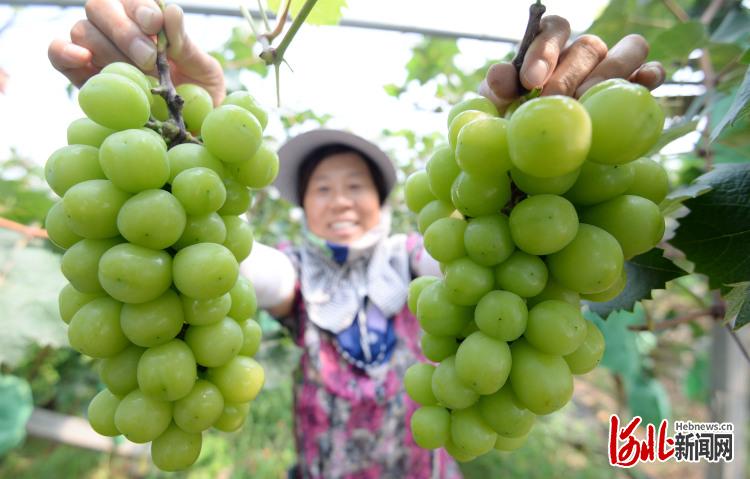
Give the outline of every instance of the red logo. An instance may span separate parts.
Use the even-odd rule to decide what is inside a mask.
[[[633,467],[637,462],[652,462],[656,461],[663,462],[675,455],[674,439],[667,436],[668,420],[662,420],[657,432],[654,424],[647,424],[646,429],[646,439],[638,440],[635,436],[635,430],[642,421],[641,417],[637,416],[621,429],[618,415],[610,415],[609,442],[609,465],[625,468]]]

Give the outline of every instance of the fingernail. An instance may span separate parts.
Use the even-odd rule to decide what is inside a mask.
[[[156,52],[155,45],[140,38],[136,38],[132,42],[129,49],[129,57],[142,69],[148,69],[153,66],[155,62]]]
[[[150,33],[157,29],[158,13],[157,11],[151,8],[145,6],[137,7],[135,14],[136,20],[139,25],[145,32]]]
[[[534,88],[543,86],[544,81],[548,73],[548,66],[546,62],[541,59],[537,60],[529,66],[525,73],[525,78],[530,87],[534,87]]]

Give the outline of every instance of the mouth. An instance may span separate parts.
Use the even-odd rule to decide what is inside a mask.
[[[338,221],[329,223],[329,229],[335,232],[343,232],[358,227],[358,223],[354,221]]]

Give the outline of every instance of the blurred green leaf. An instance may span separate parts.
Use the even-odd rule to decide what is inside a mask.
[[[736,330],[750,323],[750,280],[742,283],[735,285],[729,293],[725,296],[726,304],[726,308],[725,321],[730,321],[736,317],[733,327]]]
[[[687,397],[694,401],[708,402],[710,395],[710,365],[707,354],[696,353],[695,360],[684,379],[683,388]]]
[[[695,266],[695,272],[706,274],[709,278],[709,284],[713,289],[750,280],[750,164],[718,164],[714,170],[698,178],[697,183],[711,187],[711,190],[702,195],[684,201],[684,205],[691,210],[686,217],[680,219],[680,224],[670,243],[681,250]]]
[[[633,416],[640,416],[643,420],[643,424],[653,424],[657,426],[663,419],[667,419],[671,416],[669,397],[662,383],[654,378],[639,376],[628,386],[628,404]]]
[[[407,81],[415,80],[422,84],[426,83],[441,73],[445,71],[447,65],[453,65],[454,58],[459,52],[456,40],[432,37],[425,37],[422,42],[413,49],[413,56],[407,64],[406,67],[408,73],[407,77]]]
[[[714,141],[727,126],[732,124],[737,119],[740,114],[747,106],[750,102],[750,68],[748,68],[743,81],[728,111],[727,112],[713,130],[711,134],[710,140]]]
[[[685,63],[689,54],[695,49],[701,47],[706,40],[706,33],[705,26],[700,22],[698,20],[679,23],[671,28],[662,32],[655,37],[651,44],[649,55],[649,60],[662,62],[667,66],[677,63]]]
[[[306,19],[305,22],[313,25],[335,25],[339,23],[343,14],[342,10],[347,6],[346,0],[318,0]],[[296,0],[291,4],[290,11],[291,16],[295,18],[304,4],[304,0]],[[278,14],[281,7],[281,0],[269,0],[268,5],[271,10]]]
[[[645,156],[656,154],[663,148],[672,142],[696,130],[698,124],[698,120],[694,120],[692,121],[684,121],[672,126],[662,132],[661,136],[653,147]]]
[[[23,442],[26,434],[26,424],[33,410],[33,403],[31,389],[28,382],[15,376],[7,375],[0,375],[0,457]]]
[[[728,13],[721,21],[719,25],[710,36],[710,40],[714,42],[725,43],[737,43],[741,41],[746,40],[750,37],[750,16],[747,11],[741,8],[735,8]]]
[[[644,310],[640,305],[631,312],[617,311],[606,316],[606,321],[599,315],[592,311],[585,311],[584,316],[598,326],[604,336],[606,347],[600,365],[626,378],[634,378],[640,374],[642,369],[642,361],[638,349],[636,337],[638,333],[629,329],[629,326],[644,324]]]

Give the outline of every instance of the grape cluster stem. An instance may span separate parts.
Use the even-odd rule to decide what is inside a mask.
[[[547,8],[538,0],[529,7],[529,17],[525,33],[517,53],[511,62],[519,73],[524,61],[525,56],[533,40],[540,33],[540,25],[541,19]],[[523,95],[529,92],[521,83],[519,74],[519,80],[517,84],[519,95]]]

